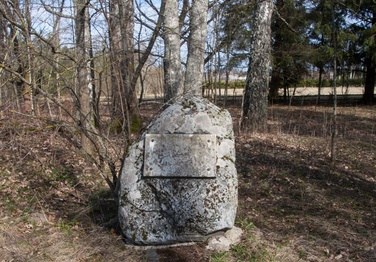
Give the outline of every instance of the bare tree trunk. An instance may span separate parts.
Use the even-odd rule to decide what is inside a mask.
[[[374,95],[376,79],[376,64],[375,53],[375,48],[373,48],[373,52],[371,51],[370,50],[367,54],[366,61],[366,70],[365,87],[365,91],[362,98],[361,102],[365,104],[372,105],[375,101],[375,97]],[[376,24],[376,16],[375,9],[374,7],[372,14],[372,28],[374,28]],[[372,34],[374,35],[372,37],[374,42],[376,42],[376,34]]]
[[[20,54],[20,50],[18,38],[19,35],[17,30],[15,29],[13,25],[10,26],[10,31],[13,36],[14,34],[14,37],[12,43],[13,51],[14,53],[17,57],[18,67],[16,67],[16,72],[22,75],[24,71],[23,66],[22,60],[20,59],[21,55]],[[17,79],[19,80],[14,81],[13,87],[14,95],[14,99],[16,106],[17,111],[19,112],[21,111],[20,90],[23,87],[22,80]]]
[[[126,122],[128,117],[128,113],[127,98],[125,90],[124,64],[124,60],[122,36],[121,30],[123,17],[122,12],[122,7],[119,0],[111,0],[110,3],[109,28],[109,34],[111,58],[111,66],[112,104],[113,124],[120,123],[124,132],[128,126]]]
[[[31,115],[35,116],[34,99],[34,92],[36,89],[35,81],[34,60],[34,56],[32,53],[31,29],[31,25],[30,4],[29,0],[25,0],[25,20],[26,18],[25,28],[24,32],[26,41],[27,48],[26,53],[27,51],[27,75],[26,79],[31,83],[31,85],[28,89],[30,96],[30,109]]]
[[[219,53],[218,53],[217,57],[216,74],[215,73],[216,79],[216,85],[215,92],[216,90],[215,97],[216,97],[214,101],[216,101],[213,103],[217,103],[219,98],[220,98],[222,94],[221,91],[221,57]],[[218,94],[217,92],[218,89]]]
[[[0,50],[3,50],[3,53],[0,54],[0,57],[1,61],[5,62],[7,58],[8,52],[7,48],[6,47],[6,37],[7,33],[6,28],[6,23],[5,18],[4,20],[1,14],[0,17]],[[3,73],[3,69],[4,68],[0,67],[0,119],[4,117],[4,111],[2,108],[4,104],[3,99],[3,92],[4,86],[2,74]]]
[[[89,95],[89,102],[92,119],[93,122],[95,127],[98,128],[100,120],[99,119],[99,99],[100,93],[97,93],[95,82],[95,71],[94,54],[92,42],[92,37],[90,21],[90,14],[88,9],[87,7],[86,11],[89,18],[89,24],[88,22],[86,29],[85,27],[87,38],[88,36],[88,47],[89,59],[87,63],[87,67],[89,68],[90,76],[89,75],[90,87],[91,87]]]
[[[201,96],[202,92],[201,90],[202,86],[202,82],[204,65],[204,60],[205,48],[207,32],[207,24],[208,0],[192,0],[192,6],[190,12],[190,34],[188,40],[188,53],[187,66],[185,75],[184,92],[191,92],[196,95]]]
[[[55,86],[57,93],[57,98],[59,103],[61,103],[61,89],[60,85],[59,60],[59,55],[58,53],[60,49],[60,19],[61,17],[59,15],[55,15],[55,18],[52,35],[53,33],[53,38],[52,40],[54,47],[57,52],[53,54],[54,66],[56,68],[52,68],[53,72],[55,72],[55,79],[56,83]],[[62,13],[64,7],[65,1],[66,0],[61,0],[61,5],[58,12]],[[58,110],[58,119],[62,119],[62,109],[59,105]]]
[[[123,52],[125,52],[125,70],[126,88],[126,93],[128,100],[128,109],[130,114],[132,125],[133,130],[140,120],[140,114],[138,105],[137,92],[137,86],[135,83],[133,86],[132,82],[134,75],[135,62],[134,59],[134,1],[122,1],[124,12],[124,30],[122,34],[124,43],[124,48]]]
[[[132,87],[135,87],[137,83],[138,78],[142,76],[142,70],[151,52],[155,42],[157,38],[162,27],[163,19],[164,21],[165,9],[165,0],[161,2],[161,5],[157,22],[154,28],[153,33],[147,47],[141,56],[139,56],[139,61],[132,80]]]
[[[251,46],[251,52],[246,83],[243,98],[243,105],[242,114],[240,122],[240,129],[248,128],[252,131],[266,131],[269,84],[270,57],[271,47],[271,20],[273,8],[273,0],[257,0],[256,7],[253,17],[252,31],[254,31]]]
[[[138,103],[136,91],[136,82],[133,82],[134,76],[134,43],[133,39],[134,21],[134,1],[110,0],[110,7],[109,27],[112,67],[112,91],[114,121],[120,121],[122,126],[122,130],[129,134],[131,131],[132,122],[136,121],[140,118],[138,107]]]
[[[142,33],[143,25],[144,24],[140,23],[140,28],[138,32],[137,39],[137,51],[138,49],[137,56],[137,62],[139,63],[141,60],[141,37]],[[141,104],[142,102],[143,96],[145,91],[144,86],[144,80],[142,72],[144,70],[141,70],[140,73],[140,90],[138,100],[138,104]],[[133,82],[133,79],[132,80]]]
[[[190,4],[189,2],[191,1],[187,0],[182,0],[183,4],[181,10],[181,12],[179,17],[180,31],[183,28],[184,22],[186,18],[190,8]]]
[[[89,43],[89,28],[90,24],[88,8],[88,2],[85,0],[75,0],[76,8],[76,19],[75,23],[76,31],[76,48],[77,70],[77,80],[79,99],[79,108],[78,108],[80,117],[81,137],[81,144],[83,149],[87,152],[91,152],[91,144],[88,133],[90,123],[92,119],[91,101],[92,91],[92,83],[90,71],[90,61],[88,52],[90,44]]]
[[[231,45],[229,41],[226,46],[226,69],[225,84],[224,97],[223,104],[224,108],[226,105],[228,94],[229,79],[230,71],[230,51]]]
[[[333,102],[333,114],[331,134],[331,160],[332,164],[334,164],[336,159],[336,148],[337,126],[337,50],[337,30],[334,20],[335,22],[335,17],[334,4],[333,6],[332,12],[333,30],[333,34],[332,38],[334,50],[333,61],[333,93],[334,97]]]
[[[178,11],[178,1],[174,0],[165,0],[164,26],[163,30],[164,46],[165,53],[164,58],[164,99],[166,102],[179,95],[183,95],[183,86],[181,65],[180,48],[180,29]]]
[[[368,56],[371,56],[366,58],[366,72],[365,85],[365,89],[361,102],[368,105],[372,105],[373,104],[375,99],[374,96],[375,87],[376,79],[376,64],[373,57],[370,55]]]
[[[9,25],[10,34],[14,36],[12,40],[12,48],[13,54],[16,58],[16,62],[14,67],[14,73],[19,75],[20,77],[14,81],[14,90],[16,106],[18,111],[25,111],[28,106],[26,104],[28,99],[29,99],[28,95],[30,91],[30,87],[27,55],[27,51],[23,52],[22,46],[20,43],[20,39],[22,38],[19,33],[22,33],[24,38],[27,40],[26,34],[27,26],[25,21],[25,17],[20,7],[20,0],[14,0],[13,2],[5,1],[0,2],[1,3],[1,7],[0,11],[10,24]],[[22,96],[24,101],[22,105],[20,99]]]
[[[322,76],[324,71],[323,67],[320,66],[319,71],[318,89],[318,93],[317,98],[316,105],[319,105],[321,98],[322,82]]]

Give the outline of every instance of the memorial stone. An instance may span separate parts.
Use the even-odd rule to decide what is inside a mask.
[[[167,108],[153,121],[149,125],[139,141],[130,146],[120,179],[119,202],[119,220],[125,239],[132,243],[147,245],[169,244],[179,242],[203,241],[211,234],[219,231],[226,230],[233,227],[237,208],[237,174],[235,166],[235,154],[234,137],[231,117],[228,111],[220,108],[200,97],[183,97]]]

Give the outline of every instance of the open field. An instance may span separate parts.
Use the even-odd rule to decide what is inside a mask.
[[[364,87],[359,87],[353,86],[348,88],[339,86],[337,88],[337,94],[341,96],[344,95],[362,95],[364,92]],[[295,92],[295,96],[316,96],[318,93],[318,88],[316,87],[297,87]],[[243,89],[228,89],[228,96],[242,96],[243,94]],[[333,94],[333,88],[331,87],[322,87],[321,90],[321,95],[327,96]],[[162,94],[145,94],[145,96],[144,97],[148,99],[152,99],[156,97],[160,98],[164,95]],[[290,88],[290,95],[292,95],[294,90],[293,88]],[[281,88],[280,93],[280,95],[283,95],[283,91]],[[224,89],[222,89],[221,92],[222,96],[224,93]],[[219,90],[216,90],[217,94],[219,94]]]
[[[297,87],[294,94],[294,88],[289,88],[286,99],[283,96],[283,92],[282,88],[279,92],[279,97],[272,102],[275,103],[280,103],[284,104],[289,103],[292,105],[333,105],[333,97],[334,92],[332,87],[322,87],[320,95],[320,101],[318,101],[318,87]],[[364,91],[364,87],[360,87],[354,86],[348,88],[339,86],[336,88],[337,96],[337,103],[340,105],[356,105],[361,99],[363,95]],[[227,101],[233,102],[236,101],[241,101],[242,99],[244,89],[229,89],[227,93]],[[215,97],[220,100],[225,97],[225,89],[220,90],[210,91],[206,90],[204,96],[213,100],[215,100]],[[146,101],[159,100],[163,98],[163,94],[149,94],[143,94],[143,100]],[[376,89],[375,92],[376,95]]]
[[[203,243],[171,248],[157,249],[156,254],[160,261],[314,261],[376,261],[376,107],[338,107],[338,135],[336,141],[336,163],[330,163],[331,107],[285,106],[276,105],[269,108],[268,133],[236,133],[237,166],[239,177],[239,206],[236,224],[244,230],[241,243],[233,246],[229,253],[219,253],[208,251]],[[103,180],[80,152],[61,136],[58,129],[50,126],[41,120],[32,119],[6,111],[0,122],[0,261],[151,261],[149,251],[125,245],[113,224],[109,223],[116,215],[116,205]],[[227,106],[237,128],[241,108],[238,102]],[[144,103],[141,108],[143,115],[150,116],[160,106],[155,103]]]

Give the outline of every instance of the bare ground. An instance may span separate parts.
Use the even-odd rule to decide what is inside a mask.
[[[245,231],[240,244],[234,245],[229,253],[217,253],[206,250],[205,244],[195,244],[188,246],[160,249],[156,251],[159,261],[376,261],[376,107],[339,107],[338,112],[338,135],[336,139],[336,162],[330,163],[331,107],[296,107],[272,106],[269,113],[269,132],[250,134],[244,133],[236,135],[237,163],[239,178],[239,206],[236,224]],[[116,205],[103,180],[80,152],[59,135],[59,130],[41,121],[13,114],[7,114],[0,122],[0,261],[151,261],[149,251],[125,245],[116,228],[102,226],[116,216]],[[238,105],[230,105],[229,109],[237,126],[240,109]],[[146,104],[142,109],[145,115],[150,116],[156,110],[157,105]]]

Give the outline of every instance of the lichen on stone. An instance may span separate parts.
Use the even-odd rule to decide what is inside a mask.
[[[123,172],[120,181],[119,219],[125,237],[130,241],[137,244],[163,244],[175,242],[202,241],[211,233],[232,227],[234,223],[237,205],[237,175],[235,165],[235,152],[231,117],[227,110],[221,109],[203,98],[197,97],[190,97],[180,99],[166,109],[150,123],[140,141],[129,148],[129,153],[124,162]],[[143,175],[144,157],[144,140],[146,134],[188,134],[192,135],[209,134],[215,134],[217,143],[214,159],[216,163],[213,167],[216,173],[214,178],[197,178],[197,174],[183,178],[167,177],[148,178]],[[208,171],[193,168],[194,173]],[[194,153],[200,155],[199,151]],[[194,149],[200,151],[200,148]]]

